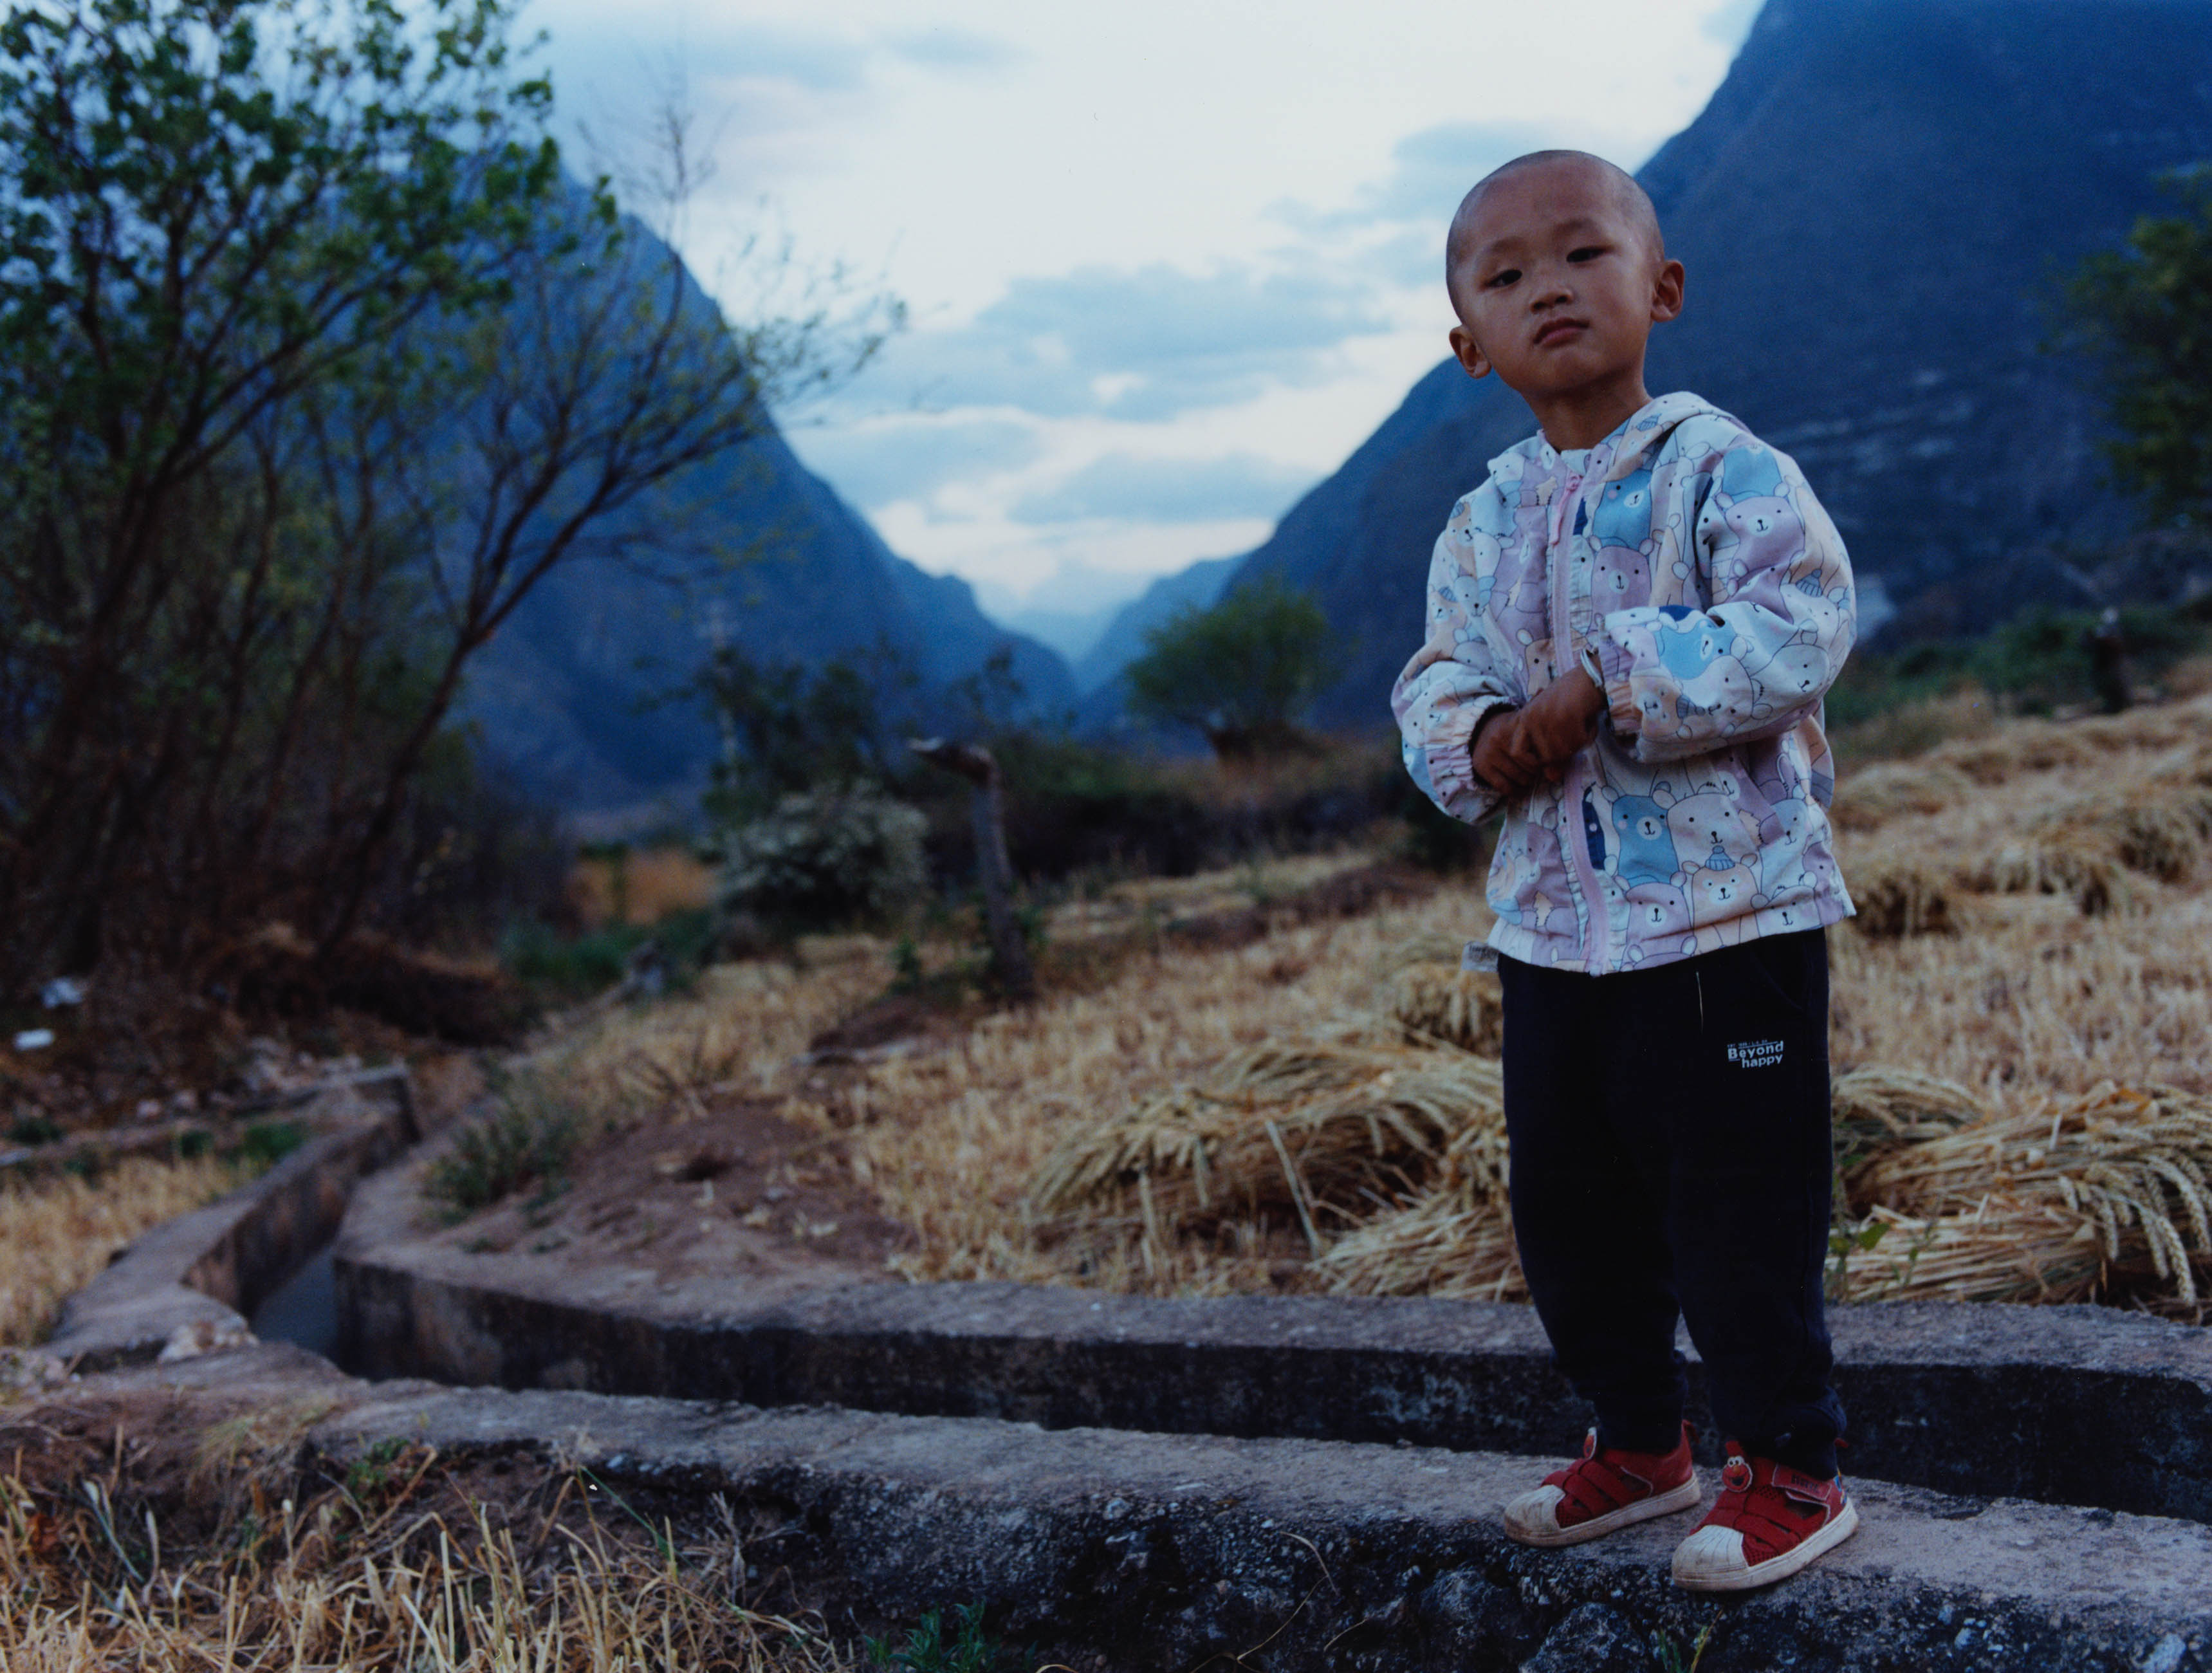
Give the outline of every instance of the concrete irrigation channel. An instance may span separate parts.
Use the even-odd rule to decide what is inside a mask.
[[[1473,1303],[1273,1298],[1166,1301],[1010,1286],[842,1281],[751,1304],[736,1284],[658,1286],[619,1271],[587,1283],[514,1256],[471,1256],[425,1236],[412,1159],[369,1174],[413,1130],[404,1086],[337,1087],[306,1112],[320,1136],[252,1188],[152,1234],[70,1305],[53,1351],[191,1389],[307,1366],[335,1408],[309,1445],[342,1461],[395,1439],[556,1470],[581,1463],[652,1516],[739,1515],[749,1555],[835,1619],[896,1621],[951,1602],[986,1599],[998,1634],[1078,1669],[1650,1669],[1654,1632],[1681,1645],[1715,1626],[1702,1670],[2045,1669],[2212,1672],[2212,1339],[2201,1330],[2102,1310],[1926,1305],[1841,1309],[1835,1320],[1863,1531],[1809,1573],[1767,1591],[1717,1603],[1675,1591],[1666,1563],[1686,1518],[1564,1553],[1534,1553],[1504,1541],[1496,1504],[1577,1444],[1583,1420],[1555,1378],[1526,1309]],[[252,1345],[243,1321],[336,1231],[325,1334],[351,1378],[294,1349]]]

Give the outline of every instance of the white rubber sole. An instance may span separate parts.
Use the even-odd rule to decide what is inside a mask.
[[[1702,1570],[1693,1566],[1686,1572],[1682,1558],[1691,1542],[1677,1550],[1672,1570],[1674,1582],[1685,1590],[1701,1592],[1720,1592],[1753,1590],[1792,1576],[1849,1537],[1856,1530],[1859,1522],[1855,1505],[1848,1497],[1842,1510],[1832,1521],[1792,1548],[1765,1561],[1740,1569]]]
[[[1506,1536],[1519,1543],[1546,1548],[1565,1547],[1592,1540],[1644,1521],[1693,1508],[1701,1501],[1700,1487],[1694,1474],[1678,1487],[1571,1527],[1549,1526],[1549,1512],[1557,1500],[1542,1504],[1547,1523],[1539,1524],[1516,1518],[1516,1506],[1544,1491],[1518,1496],[1504,1506],[1503,1520]]]

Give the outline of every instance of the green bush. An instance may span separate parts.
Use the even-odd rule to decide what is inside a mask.
[[[1200,730],[1223,758],[1243,757],[1299,744],[1297,723],[1305,707],[1332,672],[1327,658],[1332,632],[1326,615],[1310,594],[1271,575],[1233,588],[1209,609],[1187,608],[1146,636],[1146,651],[1124,670],[1131,713],[1147,721]]]
[[[2093,707],[2100,701],[2089,641],[2102,612],[2031,607],[1979,637],[1917,642],[1890,651],[1854,654],[1827,698],[1827,719],[1836,727],[1856,727],[1899,709],[1971,688],[1990,693],[2013,712],[2045,715],[2057,709]],[[2204,643],[2207,628],[2192,612],[2155,606],[2130,606],[2118,611],[2118,624],[2131,673],[2137,681],[2150,680]]]
[[[927,883],[922,841],[927,823],[921,813],[871,785],[860,784],[784,798],[771,813],[735,830],[728,842],[721,887],[721,908],[727,916],[748,915],[763,922],[809,929],[892,918],[921,901]]]
[[[238,1151],[240,1159],[263,1170],[274,1165],[302,1147],[310,1136],[304,1126],[295,1122],[261,1122],[248,1126],[241,1135]]]

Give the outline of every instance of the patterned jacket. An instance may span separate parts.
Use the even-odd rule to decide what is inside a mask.
[[[1855,637],[1854,587],[1843,542],[1794,462],[1694,394],[1657,398],[1592,449],[1561,454],[1536,435],[1492,461],[1490,478],[1455,506],[1431,562],[1426,640],[1392,691],[1408,770],[1439,807],[1471,824],[1489,815],[1502,798],[1471,770],[1470,739],[1493,708],[1522,705],[1593,652],[1610,709],[1565,778],[1510,800],[1489,878],[1492,948],[1516,959],[1601,974],[1650,966],[1758,936],[1832,924],[1853,910],[1832,853],[1827,815],[1834,770],[1823,731],[1823,698]]]

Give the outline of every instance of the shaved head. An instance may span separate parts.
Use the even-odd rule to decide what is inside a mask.
[[[1575,167],[1589,171],[1604,182],[1620,210],[1645,244],[1655,264],[1664,259],[1664,244],[1656,210],[1647,193],[1628,173],[1607,161],[1587,153],[1569,149],[1549,149],[1528,154],[1508,161],[1482,179],[1465,195],[1453,219],[1446,242],[1446,284],[1466,256],[1484,196],[1501,179],[1537,167]]]

